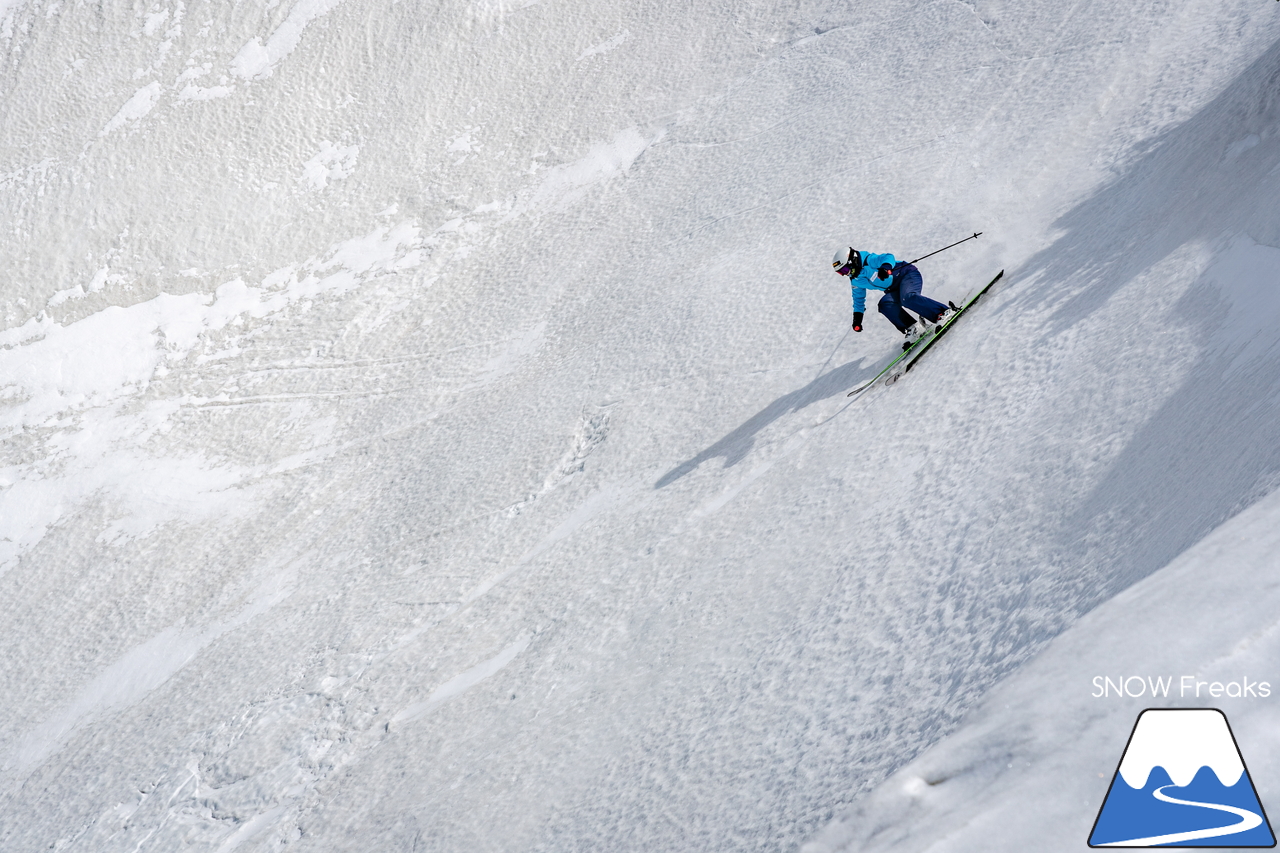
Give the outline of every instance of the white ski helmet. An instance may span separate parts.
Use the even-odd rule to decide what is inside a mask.
[[[857,276],[861,270],[862,262],[860,253],[850,247],[838,250],[835,254],[832,266],[837,273],[843,275]]]

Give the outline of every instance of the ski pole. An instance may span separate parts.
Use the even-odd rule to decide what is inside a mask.
[[[921,260],[925,259],[969,240],[977,238],[982,232],[977,232],[972,235],[954,243],[909,262],[909,263],[914,264]]]

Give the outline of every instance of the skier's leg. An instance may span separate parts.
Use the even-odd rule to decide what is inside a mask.
[[[922,278],[915,268],[911,266],[901,278],[899,286],[901,305],[915,312],[930,322],[936,322],[942,313],[947,310],[947,306],[922,295]]]
[[[920,294],[904,299],[904,305],[931,322],[936,323],[941,314],[947,310],[947,306]]]
[[[879,301],[877,308],[899,331],[905,333],[908,328],[915,323],[915,320],[905,313],[899,304],[896,294],[886,291]]]

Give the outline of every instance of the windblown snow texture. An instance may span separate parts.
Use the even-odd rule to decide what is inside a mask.
[[[956,726],[991,689],[1084,615],[1161,568],[1280,484],[1278,337],[1280,5],[1249,0],[1156,4],[1102,2],[570,4],[552,0],[157,0],[148,3],[0,0],[0,266],[5,294],[0,366],[0,846],[7,851],[794,850]],[[849,333],[847,283],[829,273],[834,246],[873,246],[914,258],[976,230],[985,236],[921,263],[929,296],[957,300],[1004,267],[1006,279],[915,373],[846,409],[847,397],[898,344],[886,323]]]

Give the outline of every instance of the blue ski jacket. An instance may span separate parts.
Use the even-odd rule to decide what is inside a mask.
[[[879,269],[881,265],[888,264],[891,268],[897,265],[897,261],[893,254],[878,254],[859,251],[862,261],[862,268],[859,275],[850,279],[853,305],[853,312],[865,312],[866,290],[883,291],[892,286],[894,278],[890,275],[883,279],[879,278]]]

